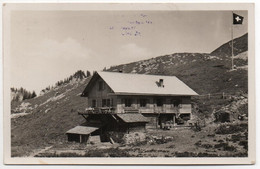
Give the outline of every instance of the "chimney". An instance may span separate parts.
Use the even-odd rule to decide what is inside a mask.
[[[163,83],[163,79],[159,79],[159,87],[164,87]]]

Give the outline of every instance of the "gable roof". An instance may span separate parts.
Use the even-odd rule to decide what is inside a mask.
[[[125,95],[129,94],[134,95],[179,95],[187,96],[198,95],[198,94],[176,77],[174,76],[152,75],[142,74],[116,73],[118,72],[105,72],[101,71],[103,72],[96,72],[92,78],[95,76],[99,75],[107,84],[114,92],[115,94],[120,95]],[[159,79],[163,79],[163,81],[164,87],[158,87],[158,83]],[[88,86],[89,85],[87,85],[86,90]]]
[[[145,117],[142,115],[138,113],[122,113],[120,114],[116,114],[116,116],[117,116],[122,120],[127,123],[131,123],[142,122],[149,122],[149,120]]]

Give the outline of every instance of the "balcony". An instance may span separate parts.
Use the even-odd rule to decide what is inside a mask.
[[[112,107],[103,107],[99,108],[87,108],[84,110],[79,110],[78,113],[81,114],[113,114],[115,113],[115,109]]]

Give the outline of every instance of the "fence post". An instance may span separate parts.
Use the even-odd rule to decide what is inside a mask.
[[[224,91],[222,95],[223,99],[225,99],[225,95]]]
[[[208,95],[208,99],[210,99],[210,92]]]

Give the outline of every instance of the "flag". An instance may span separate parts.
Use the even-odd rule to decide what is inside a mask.
[[[233,23],[234,25],[238,24],[242,24],[244,17],[241,16],[234,13],[233,14]]]

